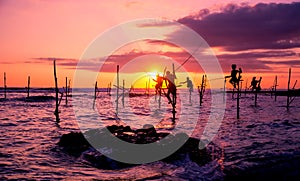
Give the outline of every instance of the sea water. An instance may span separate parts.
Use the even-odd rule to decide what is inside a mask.
[[[70,98],[67,106],[63,97],[60,106],[60,123],[56,124],[54,115],[55,105],[55,100],[25,102],[26,93],[21,91],[9,91],[6,100],[1,99],[0,106],[0,180],[13,179],[30,180],[34,179],[43,180],[53,179],[86,180],[96,179],[103,180],[184,180],[222,180],[231,175],[259,174],[259,178],[273,176],[280,180],[293,179],[299,176],[300,164],[300,98],[298,97],[292,102],[289,109],[286,108],[286,97],[277,97],[276,103],[270,95],[258,94],[257,106],[254,106],[254,94],[241,94],[240,105],[240,119],[236,119],[236,99],[230,94],[226,95],[226,105],[223,119],[219,120],[220,126],[211,141],[221,148],[222,152],[212,156],[212,161],[202,166],[198,165],[187,158],[176,163],[169,163],[158,161],[127,168],[112,170],[104,170],[93,167],[80,157],[74,157],[64,152],[56,145],[62,135],[73,131],[85,131],[98,126],[105,126],[120,123],[129,125],[134,128],[140,128],[145,124],[158,125],[160,121],[171,119],[172,115],[172,108],[165,97],[161,97],[161,105],[159,109],[158,98],[153,95],[147,96],[125,97],[123,106],[122,97],[118,99],[118,110],[116,110],[115,95],[110,96],[106,93],[99,93],[95,105],[95,111],[91,112],[92,103],[84,100],[91,99],[90,94],[85,91],[78,91]],[[200,139],[208,123],[211,112],[211,95],[208,90],[204,96],[202,107],[199,104],[199,97],[197,91],[193,92],[191,102],[188,91],[183,89],[178,99],[176,121],[178,126],[183,126],[191,136]],[[32,92],[30,96],[42,95],[55,96],[51,89]],[[195,125],[183,118],[188,115],[194,117],[197,121]],[[172,129],[162,129],[160,131],[172,132]],[[80,108],[74,108],[78,103],[82,104]]]

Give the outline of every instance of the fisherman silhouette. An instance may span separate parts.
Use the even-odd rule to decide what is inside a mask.
[[[158,93],[160,95],[161,94],[161,90],[164,78],[165,77],[163,77],[158,74],[157,73],[156,77],[157,78],[152,80],[156,82],[155,89],[156,96]]]
[[[187,88],[189,88],[189,100],[191,104],[191,95],[193,91],[193,84],[191,80],[190,81],[189,77],[187,77],[185,82],[180,82],[181,84],[185,84],[186,83],[187,84]]]
[[[234,86],[235,89],[236,87],[236,86],[239,82],[241,80],[241,76],[242,70],[240,67],[239,70],[236,70],[236,64],[232,64],[232,66],[231,75],[227,76],[225,76],[225,81],[226,79],[226,78],[230,78],[230,77],[232,78],[228,81]],[[239,74],[238,76],[236,75]]]
[[[165,80],[166,80],[167,89],[168,89],[167,93],[165,94],[168,99],[170,105],[171,102],[172,104],[176,103],[176,86],[174,82],[175,82],[176,76],[175,74],[171,74],[170,71],[167,71],[165,76],[164,79]],[[173,101],[171,100],[170,95],[171,93],[173,97]]]
[[[250,89],[252,86],[252,91],[257,90],[255,91],[260,91],[261,90],[260,83],[262,78],[261,76],[259,80],[256,80],[256,77],[253,77],[251,82]]]
[[[193,84],[191,80],[190,81],[189,77],[187,77],[185,82],[181,82],[179,83],[183,84],[187,83],[187,88],[189,88],[189,92],[193,92]]]

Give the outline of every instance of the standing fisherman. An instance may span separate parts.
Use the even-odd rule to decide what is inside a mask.
[[[250,89],[252,86],[252,91],[257,90],[255,91],[260,91],[261,89],[260,83],[262,79],[262,78],[261,76],[259,80],[256,80],[256,77],[253,77],[251,82]]]
[[[176,76],[175,74],[171,74],[169,70],[168,72],[167,70],[166,75],[164,78],[166,81],[167,88],[168,90],[166,94],[165,94],[168,99],[170,105],[171,102],[172,104],[176,103],[176,89],[177,91],[175,83]],[[170,99],[170,94],[172,94],[173,100],[173,102],[171,98]]]
[[[187,77],[185,82],[180,82],[180,84],[184,84],[187,83],[187,88],[189,88],[189,91],[190,93],[193,92],[193,84],[191,80],[190,81],[189,77]]]
[[[157,78],[152,80],[156,82],[155,88],[156,96],[157,94],[161,95],[161,90],[164,78],[165,77],[163,77],[158,74],[157,73],[156,77]]]
[[[228,81],[234,86],[235,89],[236,87],[236,86],[239,82],[241,80],[241,76],[242,70],[240,67],[239,70],[236,70],[236,64],[232,64],[232,66],[231,75],[227,76],[225,76],[225,81],[226,79],[226,78],[230,78],[230,77],[232,78]]]

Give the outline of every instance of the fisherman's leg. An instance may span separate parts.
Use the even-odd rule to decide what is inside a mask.
[[[173,101],[174,107],[176,105],[177,97],[176,93],[177,94],[176,86],[175,88],[174,86],[173,95]]]
[[[171,92],[169,88],[167,94],[165,94],[168,100],[168,104],[172,103],[172,101],[170,97],[170,94]]]

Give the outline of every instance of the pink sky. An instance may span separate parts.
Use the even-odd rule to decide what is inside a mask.
[[[103,1],[75,1],[67,0],[63,1],[55,0],[30,0],[26,1],[6,0],[0,2],[0,21],[1,27],[0,40],[0,83],[2,88],[3,72],[7,74],[7,82],[8,86],[17,87],[24,87],[26,84],[27,76],[30,75],[32,80],[32,86],[37,87],[50,87],[54,85],[53,80],[53,71],[51,62],[33,61],[33,58],[53,57],[71,59],[79,59],[87,47],[98,35],[119,24],[136,19],[145,18],[161,18],[169,20],[178,20],[185,17],[195,15],[202,9],[206,8],[215,11],[229,3],[236,3],[240,5],[241,1],[233,0],[203,0],[182,0],[176,1],[172,0],[160,1],[156,0],[146,1],[127,1],[123,0],[111,1],[107,0]],[[62,85],[66,76],[73,78],[74,70],[69,67],[63,66],[58,67],[60,84]],[[215,47],[216,53],[224,56],[233,53],[228,50],[222,50],[222,47]],[[294,1],[281,0],[277,1],[273,0],[266,0],[262,3],[276,2],[274,3],[289,3]],[[294,76],[299,78],[299,68],[296,67]],[[248,4],[252,5],[261,2],[255,0]],[[269,71],[266,77],[270,76],[270,81],[273,76]],[[292,49],[298,53],[300,49]],[[280,69],[279,72],[286,70]],[[224,70],[227,72],[231,70]]]

